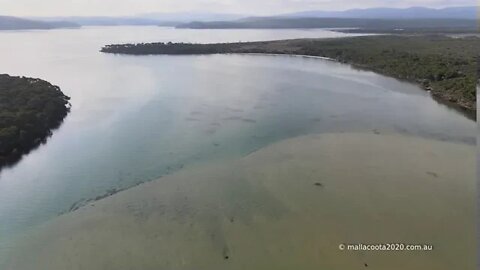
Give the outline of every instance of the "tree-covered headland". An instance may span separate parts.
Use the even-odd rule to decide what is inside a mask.
[[[476,92],[477,62],[480,52],[480,37],[460,37],[454,38],[443,35],[416,35],[412,36],[402,35],[387,35],[385,36],[369,36],[333,39],[303,39],[260,42],[203,44],[177,43],[151,43],[108,45],[102,48],[102,52],[109,53],[138,55],[165,54],[179,55],[188,54],[260,53],[277,54],[291,54],[328,57],[344,63],[352,64],[356,66],[400,79],[418,83],[425,89],[431,92],[434,97],[455,104],[468,111],[474,112],[476,108]]]
[[[23,77],[15,77],[4,74],[0,74],[0,167],[9,163],[14,162],[20,158],[23,154],[28,152],[43,143],[52,134],[52,130],[58,127],[70,110],[69,97],[63,94],[59,87],[53,85],[43,80]]]

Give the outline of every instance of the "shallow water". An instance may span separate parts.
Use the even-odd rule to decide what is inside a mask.
[[[339,270],[368,268],[397,270],[410,269],[455,269],[474,270],[475,263],[475,150],[470,146],[404,136],[351,133],[299,137],[271,145],[241,159],[222,161],[183,170],[177,173],[109,197],[54,220],[28,237],[11,259],[8,269],[22,270],[37,269],[213,269],[324,269]],[[343,251],[338,248],[341,243],[348,244],[398,243],[432,245],[432,251]]]
[[[60,86],[65,93],[72,97],[73,109],[63,125],[46,144],[24,158],[15,166],[0,172],[0,262],[5,251],[12,245],[17,235],[66,211],[76,202],[100,196],[112,188],[121,189],[199,164],[237,158],[277,141],[305,134],[361,131],[375,133],[394,132],[473,145],[475,141],[475,123],[445,106],[437,103],[425,92],[413,85],[330,61],[297,57],[277,56],[229,55],[195,56],[153,56],[139,57],[102,54],[97,51],[105,44],[125,42],[174,41],[221,42],[303,37],[343,36],[343,34],[324,31],[276,30],[180,30],[152,27],[101,27],[72,30],[0,32],[0,72],[42,78]]]

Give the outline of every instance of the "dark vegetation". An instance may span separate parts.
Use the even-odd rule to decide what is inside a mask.
[[[177,28],[208,29],[298,29],[329,28],[354,28],[349,30],[341,29],[337,31],[351,31],[367,33],[369,32],[382,33],[390,33],[395,31],[399,31],[411,33],[457,33],[461,32],[468,33],[472,33],[477,31],[477,21],[473,19],[407,19],[385,19],[363,18],[300,18],[278,17],[253,17],[234,21],[193,22],[184,24],[177,25]]]
[[[20,77],[14,77],[4,74],[0,74],[0,167],[17,161],[21,156],[43,143],[51,135],[51,131],[59,126],[69,111],[69,97],[65,96],[58,87],[39,79]]]
[[[431,92],[433,96],[457,105],[471,113],[476,109],[476,93],[477,63],[480,53],[480,38],[475,37],[453,38],[442,36],[369,36],[337,39],[305,39],[259,42],[204,44],[174,43],[160,43],[112,45],[108,45],[102,48],[102,52],[110,53],[140,55],[159,54],[177,55],[231,53],[253,53],[290,54],[329,57],[336,60],[397,78],[418,83],[425,89]]]

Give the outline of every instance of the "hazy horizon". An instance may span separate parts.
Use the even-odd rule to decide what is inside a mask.
[[[355,2],[344,0],[266,0],[261,2],[250,0],[178,0],[164,0],[160,2],[153,0],[94,0],[80,1],[48,0],[44,1],[30,0],[20,0],[14,2],[10,0],[0,0],[2,10],[0,15],[26,17],[55,17],[78,16],[136,16],[151,13],[198,13],[220,13],[244,15],[274,15],[283,13],[298,12],[309,10],[340,11],[361,8],[399,8],[420,7],[437,8],[469,6],[475,6],[477,2],[470,0],[403,0],[399,1],[389,0],[366,0],[359,2]]]

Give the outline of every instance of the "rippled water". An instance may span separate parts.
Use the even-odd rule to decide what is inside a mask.
[[[475,143],[475,123],[453,110],[436,102],[425,92],[413,85],[330,61],[300,57],[243,55],[182,56],[123,56],[103,54],[97,51],[105,44],[127,42],[170,41],[219,42],[308,37],[340,37],[344,34],[318,30],[182,30],[152,27],[100,27],[71,30],[0,32],[0,72],[41,78],[60,86],[65,93],[72,97],[73,110],[62,126],[45,145],[22,159],[20,163],[0,173],[0,249],[5,250],[13,243],[10,238],[69,209],[73,203],[105,194],[108,190],[128,187],[193,165],[238,157],[282,139],[313,133],[364,131],[376,133],[395,132],[470,144]]]

